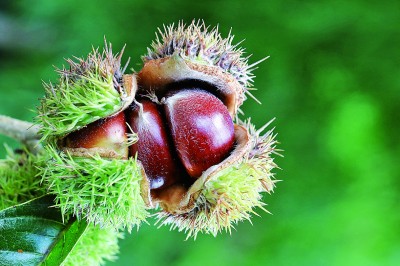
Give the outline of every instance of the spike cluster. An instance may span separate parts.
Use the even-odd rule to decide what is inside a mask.
[[[73,156],[67,152],[57,151],[54,146],[50,145],[46,147],[46,151],[49,157],[43,158],[47,161],[41,169],[40,175],[50,191],[56,195],[56,205],[61,208],[62,213],[65,217],[72,213],[79,219],[84,219],[91,223],[107,228],[126,229],[129,231],[135,226],[139,226],[141,222],[147,218],[146,204],[141,190],[142,176],[139,164],[132,158],[128,160],[110,160],[106,158],[102,158],[98,154],[94,154],[89,157],[81,157]]]
[[[67,59],[69,67],[55,70],[59,73],[60,78],[58,84],[44,83],[46,95],[42,100],[39,110],[38,122],[41,126],[42,139],[48,141],[55,138],[59,138],[64,136],[68,133],[83,127],[97,120],[119,112],[132,102],[132,88],[124,87],[122,74],[127,67],[121,68],[121,58],[123,50],[118,54],[113,55],[111,45],[106,46],[102,53],[95,49],[88,55],[86,59],[79,58],[75,58],[76,61]]]
[[[13,152],[10,148],[6,146],[7,152],[8,153],[7,158],[0,160],[0,210],[31,199],[37,197],[44,195],[46,193],[46,189],[41,184],[41,179],[38,175],[40,164],[38,158],[42,155],[36,155],[29,152],[26,149],[22,150],[18,153]]]

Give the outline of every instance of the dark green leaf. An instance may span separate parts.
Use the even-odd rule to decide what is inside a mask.
[[[5,209],[0,212],[0,265],[60,265],[72,249],[88,225],[83,221],[78,222],[72,217],[67,223],[63,223],[61,214],[58,208],[50,207],[54,204],[52,196],[45,196],[22,204]]]

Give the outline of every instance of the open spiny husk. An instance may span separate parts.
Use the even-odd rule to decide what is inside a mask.
[[[235,146],[229,157],[208,169],[189,188],[183,184],[176,184],[166,189],[152,198],[153,204],[158,203],[162,209],[158,214],[159,224],[167,224],[174,228],[188,232],[188,236],[195,236],[200,232],[210,233],[214,235],[223,230],[230,231],[234,224],[245,219],[249,220],[254,211],[255,206],[263,209],[264,204],[261,200],[261,192],[271,192],[274,186],[273,175],[271,171],[275,166],[271,155],[275,150],[275,141],[271,131],[261,136],[261,131],[256,131],[250,122],[244,123],[237,121],[235,128]],[[138,74],[138,94],[149,95],[154,99],[160,99],[175,87],[185,86],[205,89],[218,97],[226,106],[233,120],[237,120],[237,114],[250,88],[253,77],[251,73],[255,64],[248,66],[247,59],[243,57],[243,50],[232,44],[233,35],[223,39],[216,28],[209,31],[207,26],[199,22],[192,22],[188,27],[181,23],[175,29],[174,26],[164,27],[165,32],[160,32],[161,37],[156,40],[143,58],[145,64]]]

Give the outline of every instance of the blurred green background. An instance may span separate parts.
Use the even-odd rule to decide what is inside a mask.
[[[102,46],[104,35],[117,51],[126,43],[125,58],[131,57],[131,67],[140,70],[140,57],[151,42],[158,27],[182,20],[188,23],[199,17],[212,26],[218,26],[225,37],[232,27],[236,42],[246,39],[243,43],[253,62],[268,55],[272,56],[256,70],[255,87],[259,89],[253,94],[264,104],[260,106],[251,99],[245,104],[244,111],[258,127],[275,117],[274,125],[285,157],[275,159],[282,170],[275,170],[277,179],[282,180],[272,195],[265,195],[264,199],[273,215],[260,212],[262,217],[254,217],[252,226],[249,222],[240,223],[231,235],[224,233],[216,237],[199,235],[196,241],[184,241],[185,235],[164,227],[158,229],[151,224],[145,225],[121,242],[120,260],[106,265],[370,265],[400,265],[400,162],[399,128],[400,114],[400,1],[239,1],[235,0],[215,1],[148,1],[144,0],[126,1],[94,0],[87,1],[21,0],[0,0],[0,113],[32,122],[34,109],[43,93],[41,81],[56,80],[53,66],[63,66],[63,58],[86,55],[93,46]],[[0,142],[7,142],[15,147],[17,143],[0,136]]]

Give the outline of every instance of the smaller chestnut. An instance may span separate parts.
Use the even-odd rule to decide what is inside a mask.
[[[83,148],[87,149],[96,148],[113,151],[118,155],[124,158],[127,158],[126,135],[126,127],[125,116],[123,112],[116,114],[116,115],[101,119],[91,123],[84,127],[67,135],[64,139],[64,147],[76,149]]]

